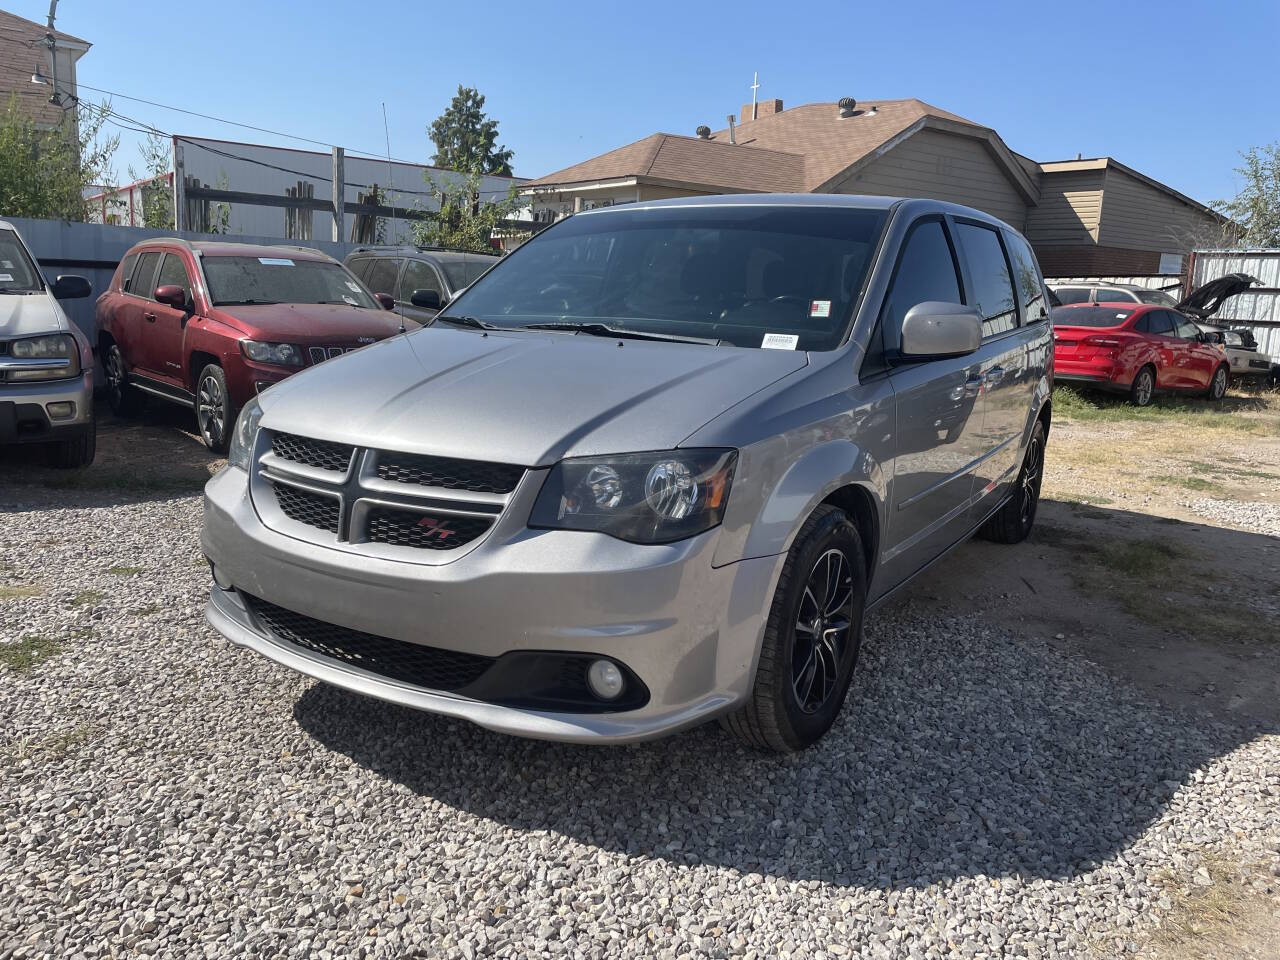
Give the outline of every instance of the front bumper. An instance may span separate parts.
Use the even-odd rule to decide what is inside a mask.
[[[717,568],[711,566],[718,530],[670,546],[640,546],[589,532],[519,530],[494,536],[452,562],[432,565],[364,557],[294,539],[263,526],[249,498],[246,474],[229,467],[207,484],[202,545],[227,590],[214,587],[207,620],[225,636],[299,672],[353,691],[403,705],[463,718],[493,730],[530,737],[577,742],[623,742],[652,738],[694,725],[735,707],[750,692],[763,630],[783,556],[755,558]],[[259,626],[240,598],[240,592],[327,623],[408,643],[495,657],[521,649],[610,656],[635,673],[650,693],[643,707],[617,712],[553,712],[506,706],[400,682],[285,643]]]
[[[0,382],[0,443],[47,442],[91,428],[92,422],[93,385],[92,368],[75,377],[63,380],[38,382]],[[73,403],[74,412],[69,416],[54,416],[50,414],[49,404]]]

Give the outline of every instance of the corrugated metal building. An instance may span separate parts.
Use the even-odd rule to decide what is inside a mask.
[[[1214,322],[1250,327],[1258,342],[1260,351],[1280,361],[1280,250],[1241,250],[1209,249],[1192,252],[1190,273],[1193,288],[1230,273],[1243,273],[1259,279],[1260,285],[1225,302]]]

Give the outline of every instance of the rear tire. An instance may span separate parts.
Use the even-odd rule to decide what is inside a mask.
[[[1207,391],[1207,398],[1212,401],[1218,401],[1222,400],[1226,393],[1228,384],[1228,369],[1226,365],[1220,365],[1216,368]]]
[[[129,385],[128,367],[117,343],[111,342],[102,353],[108,401],[111,410],[116,416],[125,417],[133,415],[141,406],[142,398],[136,390]]]
[[[1155,370],[1149,366],[1143,366],[1135,376],[1130,392],[1130,400],[1136,407],[1144,407],[1150,404],[1154,395],[1156,381]]]
[[[1037,510],[1043,471],[1046,434],[1043,422],[1038,419],[1032,432],[1024,462],[1019,472],[1012,496],[979,530],[979,536],[984,539],[1005,544],[1016,544],[1027,538],[1033,526]]]
[[[745,744],[756,748],[781,752],[796,752],[818,741],[834,724],[848,691],[860,646],[867,583],[865,560],[861,537],[846,513],[832,506],[820,506],[802,526],[785,560],[764,633],[753,689],[746,706],[721,718],[721,725]]]
[[[49,457],[51,466],[60,469],[82,469],[92,464],[96,454],[96,423],[91,419],[89,426],[73,437],[57,441],[50,446]]]
[[[196,386],[196,412],[197,428],[204,443],[213,453],[224,454],[228,451],[235,413],[231,406],[224,373],[220,366],[209,363],[200,373]]]

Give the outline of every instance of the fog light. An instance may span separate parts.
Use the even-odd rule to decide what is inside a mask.
[[[74,416],[75,412],[75,406],[74,402],[68,401],[46,403],[46,409],[50,417],[56,419],[65,419]]]
[[[594,694],[601,699],[608,700],[616,699],[623,692],[624,682],[623,675],[617,666],[609,660],[600,659],[592,662],[589,667],[587,677],[589,686]]]
[[[223,590],[228,591],[232,589],[233,585],[229,578],[210,560],[208,560],[213,578],[217,586]]]

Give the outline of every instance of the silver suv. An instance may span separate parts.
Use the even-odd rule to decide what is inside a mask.
[[[273,387],[245,408],[236,426],[228,466],[207,484],[203,544],[215,581],[207,618],[224,635],[294,669],[351,690],[520,735],[574,741],[627,741],[658,736],[717,717],[746,743],[787,752],[812,744],[835,722],[855,668],[864,613],[974,532],[1007,544],[1023,540],[1035,518],[1050,412],[1052,345],[1043,279],[1025,239],[1005,224],[973,209],[927,200],[808,195],[745,195],[631,204],[579,214],[550,227],[500,262],[427,327],[334,360]]]

